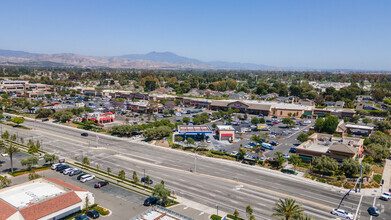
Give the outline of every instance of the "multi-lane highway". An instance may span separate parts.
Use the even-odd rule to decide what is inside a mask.
[[[177,195],[211,207],[218,205],[220,210],[231,213],[236,209],[245,214],[245,207],[249,204],[253,207],[255,218],[260,219],[273,219],[272,215],[274,204],[281,198],[295,198],[298,203],[302,204],[306,214],[312,215],[316,219],[330,219],[334,217],[329,214],[332,208],[336,208],[346,190],[334,187],[259,167],[245,165],[236,162],[200,156],[197,157],[197,173],[189,172],[190,169],[195,170],[195,157],[193,153],[185,152],[154,146],[133,140],[99,135],[98,139],[93,132],[87,138],[79,135],[84,131],[47,122],[25,120],[24,125],[33,129],[31,130],[18,129],[1,124],[3,131],[7,130],[12,134],[17,133],[19,137],[24,137],[25,144],[29,139],[40,140],[43,144],[43,150],[69,158],[80,160],[84,156],[88,157],[92,165],[97,165],[104,170],[109,166],[114,173],[124,169],[129,179],[134,169],[141,178],[145,174],[150,176],[155,183],[164,180],[167,187],[174,191]],[[343,208],[350,212],[356,213],[357,207],[360,219],[370,219],[365,210],[374,203],[374,195],[363,196],[351,194],[343,204]],[[381,219],[391,215],[388,203],[375,199],[382,213]]]

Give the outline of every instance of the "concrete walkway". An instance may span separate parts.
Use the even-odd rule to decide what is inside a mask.
[[[382,192],[388,192],[391,188],[391,160],[387,159],[386,158],[386,163],[383,171],[383,175],[382,179],[384,180],[384,183],[382,187]]]

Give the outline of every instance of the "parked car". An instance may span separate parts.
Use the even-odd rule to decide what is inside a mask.
[[[274,141],[270,142],[271,145],[276,146],[279,144],[277,141]]]
[[[83,182],[84,183],[95,178],[95,176],[93,175],[88,174],[86,175],[85,175],[80,178],[80,182]]]
[[[42,119],[42,123],[43,122],[49,121],[49,119]]]
[[[89,218],[85,215],[77,215],[75,218],[75,220],[89,220]]]
[[[380,197],[380,199],[385,200],[386,201],[391,199],[391,193],[387,192],[383,193]]]
[[[69,175],[69,173],[73,170],[75,169],[73,168],[68,168],[62,171],[63,176],[64,175]]]
[[[289,159],[290,156],[287,154],[283,154],[283,156],[285,159]]]
[[[272,150],[275,148],[270,144],[266,143],[262,143],[261,147],[265,149]]]
[[[291,147],[289,152],[292,153],[296,153],[297,151],[296,147]]]
[[[8,155],[9,154],[5,153],[0,154],[4,157],[8,157]]]
[[[143,182],[147,183],[147,178],[146,177],[142,177],[141,180],[141,182]],[[150,178],[149,183],[149,184],[153,184],[153,182]]]
[[[96,210],[90,210],[86,212],[85,215],[92,218],[92,219],[96,219],[99,218],[100,215],[99,214]]]
[[[336,215],[336,216],[351,220],[353,219],[353,215],[352,214],[347,212],[347,211],[340,209],[333,209],[331,212],[331,214]]]
[[[81,133],[81,136],[83,136],[87,137],[88,135],[88,133]]]
[[[157,197],[151,197],[147,198],[144,202],[144,206],[151,206],[156,204],[158,200]]]
[[[72,176],[77,175],[82,173],[82,171],[78,169],[76,169],[72,170],[69,174],[69,176]]]
[[[59,171],[69,168],[69,166],[65,164],[62,164],[56,167],[56,171]]]
[[[292,128],[292,130],[297,131],[300,129],[297,127],[294,128]]]
[[[100,188],[109,184],[109,182],[107,181],[100,181],[94,185],[94,188]]]
[[[237,156],[239,153],[237,151],[233,151],[232,150],[231,155],[233,155]]]
[[[62,165],[61,163],[56,163],[58,164],[53,164],[51,167],[52,170],[56,170],[57,166]]]
[[[373,207],[369,207],[368,210],[367,209],[369,215],[374,216],[379,216],[380,214],[379,210],[377,209],[379,208]]]
[[[85,175],[89,175],[85,173],[82,173],[84,174],[79,174],[81,175],[77,176],[77,180],[79,180]]]

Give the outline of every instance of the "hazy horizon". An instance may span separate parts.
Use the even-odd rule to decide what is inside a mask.
[[[388,15],[391,5],[390,1],[329,1],[325,2],[301,1],[186,1],[173,0],[171,1],[118,1],[114,2],[98,1],[70,1],[64,2],[42,1],[40,5],[29,1],[0,2],[0,18],[3,22],[2,29],[3,33],[0,37],[0,49],[24,51],[34,53],[71,53],[94,56],[119,56],[129,54],[145,54],[153,51],[162,52],[171,52],[181,56],[197,59],[203,61],[220,61],[250,63],[279,67],[327,69],[391,70],[391,45],[389,41],[391,34],[391,19]]]

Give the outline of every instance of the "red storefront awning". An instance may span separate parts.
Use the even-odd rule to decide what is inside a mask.
[[[221,137],[232,137],[234,135],[232,134],[221,134]]]

